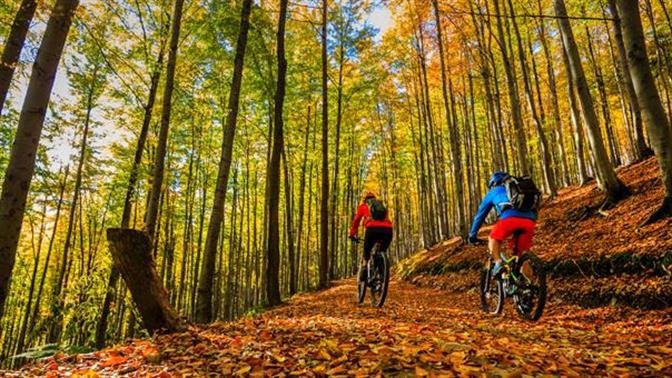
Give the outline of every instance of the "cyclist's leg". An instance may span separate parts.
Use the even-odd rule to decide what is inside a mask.
[[[494,261],[500,263],[502,262],[501,249],[502,242],[511,234],[512,230],[509,230],[507,219],[498,220],[495,225],[489,236],[488,248]]]
[[[527,219],[522,219],[519,223],[519,229],[523,231],[518,238],[518,243],[517,247],[519,252],[519,255],[529,250],[532,246],[534,234],[536,225],[534,221]],[[522,265],[522,274],[530,278],[533,273],[529,264]]]
[[[370,257],[372,249],[377,241],[377,235],[374,229],[370,228],[366,228],[363,246],[363,255],[364,263],[367,263]]]

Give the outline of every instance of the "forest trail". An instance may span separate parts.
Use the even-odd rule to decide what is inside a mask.
[[[117,374],[144,376],[268,376],[284,375],[297,376],[367,376],[374,375],[429,376],[508,375],[558,373],[568,376],[622,375],[672,375],[672,348],[668,342],[672,327],[672,310],[646,311],[616,306],[588,309],[559,304],[551,298],[544,315],[538,323],[522,322],[509,302],[503,316],[486,315],[479,310],[477,292],[453,293],[431,288],[421,288],[396,279],[391,283],[388,301],[383,309],[354,304],[355,282],[350,279],[335,282],[329,290],[296,296],[282,306],[255,316],[228,323],[216,323],[206,328],[192,327],[186,332],[156,337],[153,341],[137,340],[128,345],[115,347],[91,354],[57,358],[25,369],[18,374],[61,376],[80,374],[87,376],[109,376]]]

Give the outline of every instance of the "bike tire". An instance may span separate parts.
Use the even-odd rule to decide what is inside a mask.
[[[516,303],[516,309],[520,316],[529,321],[537,321],[541,316],[545,307],[547,292],[546,272],[543,261],[531,251],[523,254],[516,265],[516,271],[523,280],[524,274],[519,272],[525,263],[529,263],[539,284],[532,287],[527,287],[523,285],[519,285],[518,291],[530,290],[525,297],[521,292],[513,296]],[[533,300],[534,306],[528,309],[525,302],[529,299],[527,295],[534,295]]]
[[[502,312],[504,306],[505,296],[503,281],[500,279],[494,279],[491,277],[492,267],[492,260],[489,260],[485,266],[481,273],[480,296],[482,310],[487,313],[498,315]]]
[[[387,296],[389,284],[389,265],[387,257],[385,253],[377,254],[374,266],[375,266],[375,271],[374,275],[380,274],[380,294],[372,287],[370,291],[371,301],[372,306],[380,308],[384,305]]]
[[[367,284],[366,280],[362,281],[362,278],[361,280],[363,274],[366,270],[367,269],[366,265],[360,264],[359,271],[358,269],[357,276],[357,303],[361,305],[364,301],[366,293]]]

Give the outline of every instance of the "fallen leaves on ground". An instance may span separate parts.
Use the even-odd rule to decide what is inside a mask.
[[[296,296],[285,305],[255,316],[228,323],[216,323],[208,327],[191,327],[185,332],[155,337],[152,341],[140,340],[87,355],[59,357],[25,368],[16,374],[23,376],[73,376],[88,377],[122,375],[149,377],[212,376],[370,376],[382,375],[427,376],[479,376],[486,373],[492,376],[538,375],[545,373],[569,376],[622,375],[672,375],[672,349],[669,338],[672,327],[672,311],[645,311],[613,306],[594,309],[585,309],[556,303],[552,298],[542,319],[537,324],[520,320],[509,302],[503,316],[490,316],[479,311],[477,293],[452,293],[430,288],[420,288],[401,281],[392,281],[388,303],[381,309],[354,303],[355,281],[347,280],[337,282],[327,291]]]

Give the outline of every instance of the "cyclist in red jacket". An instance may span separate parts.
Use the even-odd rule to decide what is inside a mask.
[[[364,263],[368,262],[373,248],[376,243],[379,243],[381,253],[385,252],[388,248],[392,240],[393,234],[393,225],[389,218],[389,213],[382,202],[376,198],[375,194],[371,192],[366,192],[353,220],[349,235],[351,239],[356,240],[359,226],[361,221],[365,227],[364,246]]]

